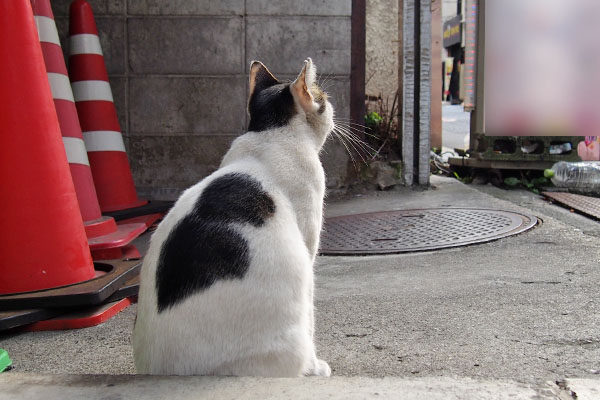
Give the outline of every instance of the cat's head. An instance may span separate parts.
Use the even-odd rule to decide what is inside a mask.
[[[309,57],[304,63],[301,71],[295,81],[286,83],[279,81],[260,61],[252,61],[250,69],[250,78],[248,111],[250,115],[248,130],[256,132],[294,124],[306,125],[315,136],[320,147],[333,128],[333,108],[327,99],[327,95],[318,85],[316,81],[316,67]]]

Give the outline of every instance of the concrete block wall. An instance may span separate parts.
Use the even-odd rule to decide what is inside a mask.
[[[340,118],[349,118],[350,80],[351,0],[282,0],[277,2],[261,0],[88,0],[93,8],[126,146],[138,192],[143,197],[153,199],[173,199],[183,190],[218,168],[221,158],[235,138],[244,132],[247,125],[246,111],[248,68],[252,59],[262,60],[279,79],[295,79],[306,57],[313,57]],[[329,139],[322,157],[329,188],[341,188],[346,182],[348,158],[344,148],[337,140]],[[67,52],[68,12],[70,0],[51,0],[64,51]]]

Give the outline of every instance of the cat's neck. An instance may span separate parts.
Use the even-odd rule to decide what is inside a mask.
[[[273,168],[277,169],[282,168],[287,169],[300,166],[309,167],[309,164],[318,163],[320,167],[319,155],[324,139],[318,137],[307,124],[295,121],[288,125],[259,132],[249,132],[237,138],[223,160],[222,166],[247,158],[254,158],[269,169]]]
[[[235,171],[240,170],[252,174],[264,184],[273,189],[286,198],[292,208],[309,253],[313,258],[317,252],[319,234],[321,227],[323,200],[325,189],[325,178],[323,168],[319,159],[319,153],[321,146],[315,139],[308,136],[314,132],[295,129],[288,126],[261,132],[249,132],[237,138],[224,158],[221,167]]]

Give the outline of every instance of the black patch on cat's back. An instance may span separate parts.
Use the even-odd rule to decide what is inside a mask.
[[[163,244],[159,258],[156,275],[157,304],[159,313],[169,308],[193,294],[208,288],[218,280],[243,278],[249,266],[249,250],[247,240],[234,228],[234,224],[249,224],[255,227],[260,227],[275,213],[275,203],[259,182],[248,174],[232,173],[215,179],[204,190],[196,202],[192,211],[175,226]]]
[[[256,88],[250,98],[248,108],[250,116],[248,131],[258,132],[287,125],[296,112],[293,96],[290,90],[290,85],[281,83],[264,88]]]

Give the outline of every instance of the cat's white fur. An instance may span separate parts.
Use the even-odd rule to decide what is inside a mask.
[[[257,133],[248,132],[234,141],[217,171],[183,193],[154,233],[142,268],[137,320],[134,328],[133,343],[135,365],[138,372],[146,374],[268,376],[331,375],[327,362],[317,359],[314,343],[313,291],[314,287],[313,268],[321,230],[323,200],[325,187],[324,172],[319,159],[319,152],[333,126],[333,110],[328,101],[322,115],[315,113],[314,100],[311,110],[304,109],[294,94],[298,113],[287,126]],[[188,297],[180,303],[158,313],[155,277],[161,247],[174,227],[192,208],[205,187],[216,178],[234,172],[248,174],[258,180],[276,205],[276,212],[260,227],[238,224],[236,228],[248,242],[250,253],[250,265],[243,279],[219,280],[207,289]],[[315,68],[309,58],[295,83],[304,78],[307,88],[314,86]]]

